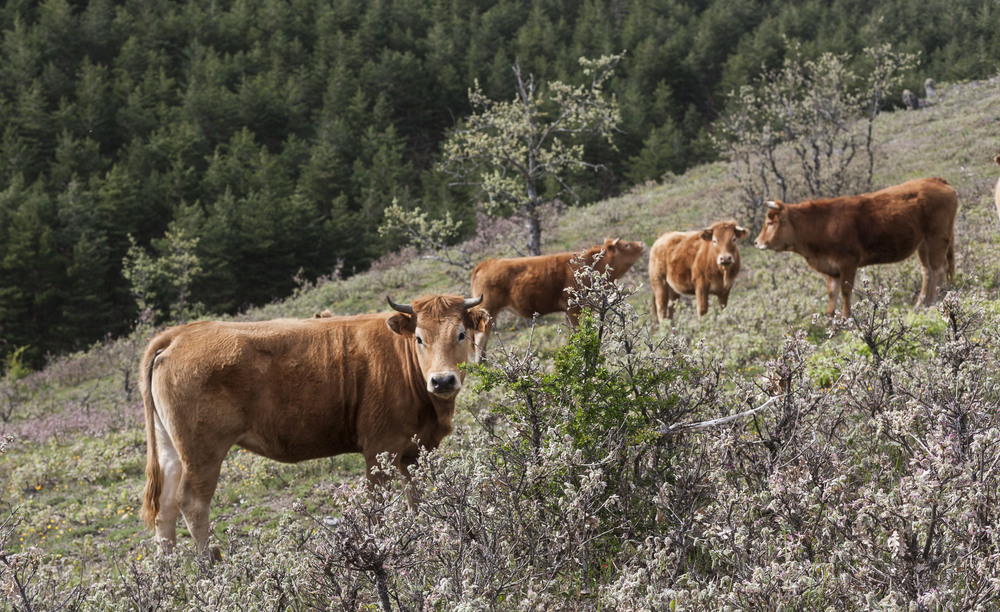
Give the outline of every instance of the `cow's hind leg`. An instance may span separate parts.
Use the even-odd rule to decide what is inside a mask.
[[[657,283],[653,283],[652,289],[653,297],[653,309],[658,323],[668,317],[666,309],[667,299],[666,291],[664,287]]]
[[[157,441],[157,447],[162,484],[159,499],[159,510],[155,519],[155,533],[165,550],[170,550],[176,542],[176,526],[179,513],[178,497],[178,489],[182,471],[182,466],[176,449],[158,416],[155,421]]]
[[[922,268],[922,282],[921,291],[917,301],[917,305],[929,306],[935,302],[938,288],[942,286],[949,275],[950,265],[949,257],[952,249],[951,240],[947,238],[937,239],[924,239],[918,248],[918,255]]]
[[[921,289],[915,305],[926,305],[928,302],[928,295],[933,295],[935,283],[933,268],[931,264],[930,250],[927,242],[925,239],[918,247],[918,255],[921,265],[922,280]]]
[[[211,556],[215,560],[220,558],[218,551],[208,551],[207,546],[210,524],[210,503],[217,487],[224,455],[216,457],[203,458],[195,465],[187,464],[181,475],[178,488],[178,505],[187,525],[200,553]]]
[[[667,318],[672,320],[674,316],[676,304],[682,295],[675,291],[672,286],[668,285],[666,287],[666,310]]]

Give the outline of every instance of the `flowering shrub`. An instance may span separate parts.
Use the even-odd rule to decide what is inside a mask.
[[[1000,485],[1000,376],[995,347],[1000,346],[1000,315],[993,301],[971,293],[948,292],[935,309],[912,313],[893,308],[894,290],[871,282],[857,288],[859,300],[849,321],[817,320],[786,333],[768,357],[738,354],[716,338],[695,339],[675,329],[652,332],[632,306],[637,289],[590,276],[574,299],[584,309],[579,326],[551,349],[529,333],[527,344],[501,345],[470,377],[473,420],[463,419],[447,445],[422,457],[410,480],[377,489],[353,478],[282,514],[277,526],[215,526],[224,561],[206,565],[183,546],[169,555],[158,554],[151,539],[129,546],[127,554],[105,542],[91,554],[112,559],[114,572],[80,579],[42,546],[11,546],[23,517],[10,507],[0,529],[0,583],[9,608],[133,610],[203,608],[446,610],[621,609],[991,609],[1000,595],[995,506]],[[75,482],[107,482],[122,470],[139,478],[141,458],[134,435],[121,437],[93,464],[79,464]],[[4,470],[14,490],[55,488],[47,476],[65,469],[54,455]],[[242,492],[227,505],[238,505],[263,473],[227,477]],[[98,507],[81,516],[82,524],[106,520]]]

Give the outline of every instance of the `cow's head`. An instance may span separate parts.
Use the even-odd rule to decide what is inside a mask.
[[[748,230],[740,226],[733,220],[715,223],[710,227],[701,230],[700,238],[711,243],[716,264],[724,269],[730,268],[733,264],[739,261],[739,254],[736,241],[746,236]]]
[[[603,264],[612,269],[611,277],[614,279],[620,279],[628,270],[643,254],[646,246],[645,243],[638,241],[623,241],[619,238],[612,239],[606,238],[603,248],[606,254]]]
[[[766,201],[767,212],[762,230],[755,240],[755,246],[760,249],[767,249],[777,251],[783,251],[791,249],[792,229],[788,221],[788,206],[782,202]]]
[[[388,303],[397,313],[387,319],[387,326],[395,333],[412,338],[416,346],[416,356],[429,393],[443,399],[449,399],[455,396],[461,388],[465,376],[458,366],[467,360],[475,331],[483,331],[489,322],[489,313],[477,307],[484,298],[464,298],[460,296],[436,295],[418,298],[409,304],[397,304],[387,297]]]

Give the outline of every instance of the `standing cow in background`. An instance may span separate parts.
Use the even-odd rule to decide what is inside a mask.
[[[661,235],[650,249],[649,274],[653,292],[654,308],[659,323],[665,318],[672,319],[676,302],[681,295],[695,295],[699,316],[705,315],[708,309],[708,295],[717,295],[720,308],[726,307],[731,289],[740,270],[740,256],[736,241],[747,235],[747,230],[732,220],[713,223],[712,227],[690,232],[671,232]]]
[[[294,462],[352,452],[362,453],[372,480],[381,478],[372,472],[381,453],[389,453],[403,475],[416,460],[420,447],[435,448],[452,430],[453,409],[465,375],[458,366],[468,358],[470,333],[485,326],[490,317],[476,307],[482,300],[439,295],[420,298],[407,305],[389,302],[395,313],[257,322],[199,322],[168,329],[151,340],[143,355],[139,377],[146,418],[147,476],[142,515],[167,549],[174,544],[178,513],[182,514],[200,552],[205,552],[209,531],[209,508],[225,457],[234,444],[277,461]]]
[[[606,239],[604,244],[591,247],[580,257],[578,253],[568,252],[548,255],[486,260],[476,265],[471,276],[471,289],[474,295],[485,295],[482,306],[494,320],[502,310],[510,310],[524,318],[565,310],[572,325],[577,325],[578,308],[569,306],[567,289],[578,287],[574,272],[583,265],[592,266],[601,273],[608,268],[612,280],[617,280],[638,260],[645,250],[645,243]],[[482,361],[493,326],[488,324],[482,331],[477,331],[475,339],[477,361]]]
[[[867,265],[900,262],[917,251],[922,267],[923,281],[918,304],[929,305],[935,301],[937,288],[954,274],[954,222],[958,204],[956,192],[945,179],[938,178],[918,179],[863,195],[805,201],[797,204],[769,202],[764,226],[755,243],[758,248],[779,251],[791,251],[803,256],[811,267],[826,276],[828,297],[827,316],[835,316],[838,290],[843,296],[842,316],[847,319],[851,313],[851,296],[857,269]]]

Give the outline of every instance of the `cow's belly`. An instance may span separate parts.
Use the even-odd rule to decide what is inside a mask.
[[[245,433],[237,440],[236,444],[254,453],[280,462],[291,463],[361,451],[355,438],[341,433],[324,431],[320,428],[314,432],[303,435],[301,431],[293,434],[271,431],[266,433],[251,431]]]
[[[896,263],[904,260],[911,256],[917,249],[917,245],[911,246],[907,245],[896,249],[883,249],[866,252],[865,256],[859,264],[859,267],[871,265]]]
[[[823,274],[834,277],[839,277],[841,270],[840,265],[837,260],[826,257],[817,257],[809,260],[808,262],[811,267],[817,271]]]
[[[554,299],[550,296],[540,296],[524,297],[514,300],[511,309],[522,318],[532,318],[535,314],[544,315],[559,311],[566,311],[568,304],[564,296],[560,299]]]

